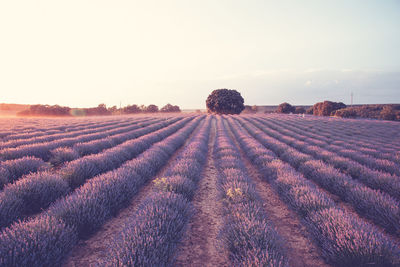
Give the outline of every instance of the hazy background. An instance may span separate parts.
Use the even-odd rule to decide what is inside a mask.
[[[104,102],[108,106],[134,104],[154,104],[162,106],[169,102],[184,108],[204,108],[207,95],[215,88],[239,89],[245,99],[245,104],[272,105],[287,101],[293,104],[313,104],[326,99],[350,103],[350,93],[354,92],[354,103],[400,103],[400,1],[370,1],[366,0],[352,1],[269,1],[263,0],[235,1],[231,0],[173,1],[126,1],[76,0],[62,1],[6,0],[0,2],[0,102],[34,104],[57,104],[75,107],[90,107]]]

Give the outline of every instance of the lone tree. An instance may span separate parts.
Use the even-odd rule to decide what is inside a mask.
[[[206,101],[207,111],[211,113],[226,114],[240,114],[245,108],[244,104],[244,100],[240,93],[235,90],[225,89],[216,89],[209,95]]]

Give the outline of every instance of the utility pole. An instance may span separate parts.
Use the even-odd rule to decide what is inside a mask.
[[[351,106],[353,106],[353,92],[351,92]]]
[[[120,115],[122,115],[121,102],[120,100]]]

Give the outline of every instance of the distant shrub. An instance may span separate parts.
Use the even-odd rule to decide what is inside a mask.
[[[278,106],[278,107],[276,111],[278,112],[276,113],[294,113],[295,111],[295,107],[294,107],[288,103],[286,102],[282,103]]]
[[[385,120],[394,120],[396,119],[396,115],[395,110],[392,106],[384,106],[381,111],[380,114],[379,118]]]
[[[236,90],[224,89],[217,89],[212,92],[208,97],[206,101],[207,111],[212,113],[225,114],[240,114],[245,108],[244,104],[244,100],[240,93]]]
[[[311,107],[306,110],[306,114],[313,115],[313,107]]]
[[[245,113],[252,114],[257,113],[258,109],[259,108],[255,105],[251,106],[247,105],[245,105],[245,110],[244,108],[243,113]]]
[[[179,106],[168,104],[166,105],[160,109],[160,112],[181,112],[181,111],[179,107]]]
[[[294,113],[297,114],[302,114],[306,113],[306,111],[304,107],[296,107]]]
[[[135,105],[129,105],[123,108],[122,111],[125,114],[129,114],[140,113],[141,111],[140,107],[134,104]]]
[[[339,117],[346,118],[353,118],[357,117],[357,112],[352,108],[346,108],[342,109],[336,110],[334,115]]]
[[[146,107],[145,106],[144,112],[153,113],[155,113],[159,111],[159,110],[158,106],[157,106],[153,104],[150,105]]]
[[[313,109],[313,113],[314,115],[323,116],[329,116],[334,115],[334,112],[339,109],[346,108],[346,106],[344,103],[340,102],[324,101],[325,102],[321,102],[314,104]]]
[[[88,108],[84,108],[85,115],[92,116],[110,115],[111,115],[112,112],[109,110],[107,108],[105,104],[100,104],[96,107]]]

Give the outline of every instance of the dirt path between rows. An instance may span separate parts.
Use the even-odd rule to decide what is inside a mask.
[[[262,179],[262,175],[257,169],[249,160],[241,148],[230,128],[230,124],[225,120],[227,126],[226,129],[240,152],[241,156],[249,175],[253,182],[258,193],[264,204],[263,205],[268,217],[273,223],[278,234],[284,238],[289,260],[289,265],[293,267],[309,267],[313,266],[317,267],[330,266],[323,259],[319,252],[318,248],[312,243],[311,238],[308,234],[306,227],[301,222],[300,217],[283,202],[269,183]]]
[[[149,179],[142,187],[138,193],[133,198],[128,206],[120,211],[116,217],[112,218],[102,226],[100,230],[88,239],[84,240],[79,240],[78,244],[74,248],[62,266],[67,267],[95,266],[99,258],[106,258],[107,256],[109,242],[115,235],[123,230],[125,221],[136,212],[140,203],[148,196],[152,189],[152,183],[153,179]],[[183,146],[178,149],[158,173],[152,178],[163,176],[171,164],[173,164],[179,154],[190,141],[203,124],[202,121],[199,125],[191,134],[187,139]]]
[[[317,188],[324,193],[335,202],[336,205],[344,210],[350,214],[358,220],[363,221],[372,225],[377,229],[388,237],[392,239],[400,249],[400,238],[393,234],[389,233],[382,227],[373,222],[372,220],[365,217],[358,213],[352,204],[343,201],[339,196],[332,193],[327,190],[321,186],[311,179],[310,179],[303,175],[308,181],[315,185],[316,189]]]
[[[190,221],[186,233],[176,251],[176,259],[173,266],[229,266],[227,253],[222,250],[218,249],[218,233],[223,223],[222,204],[218,197],[217,180],[217,170],[214,164],[213,153],[214,145],[216,137],[216,121],[212,120],[208,149],[207,162],[203,172],[202,178],[199,183],[197,192],[192,202],[195,208],[196,213]]]
[[[358,220],[363,221],[372,225],[381,232],[385,234],[388,238],[392,239],[397,246],[400,247],[400,237],[395,234],[387,232],[383,227],[377,224],[373,221],[357,211],[353,205],[353,204],[343,201],[339,196],[329,191],[321,186],[312,179],[308,177],[302,173],[296,168],[284,160],[282,158],[281,160],[287,163],[293,167],[297,171],[305,177],[309,182],[313,184],[321,191],[334,201],[336,205],[349,213],[353,216],[357,218]],[[312,156],[311,154],[303,152],[297,148],[290,146],[297,151]],[[339,169],[335,168],[342,173],[346,173]],[[353,180],[358,181],[356,179],[350,176]],[[323,160],[321,160],[327,164],[330,164]],[[363,184],[359,179],[360,184]],[[285,144],[287,143],[281,142]]]

